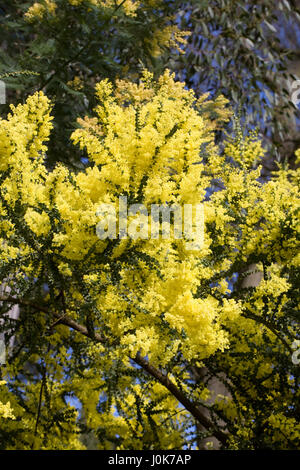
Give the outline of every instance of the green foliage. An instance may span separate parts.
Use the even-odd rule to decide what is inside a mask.
[[[266,145],[270,152],[269,158],[284,161],[287,157],[286,140],[294,138],[291,133],[296,115],[299,119],[299,112],[291,101],[290,84],[299,77],[295,73],[295,66],[299,61],[299,42],[297,34],[300,26],[299,2],[289,0],[279,1],[275,6],[273,0],[265,0],[261,2],[249,1],[216,0],[208,2],[202,1],[184,4],[180,16],[180,27],[191,31],[186,48],[186,54],[175,60],[172,66],[178,73],[180,79],[184,80],[200,94],[210,90],[213,96],[223,93],[241,114],[248,126],[255,126],[259,123]],[[293,36],[289,43],[285,38]]]

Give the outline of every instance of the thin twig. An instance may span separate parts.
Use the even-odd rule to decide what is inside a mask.
[[[33,450],[35,442],[35,438],[37,434],[38,426],[41,414],[41,406],[42,402],[43,390],[45,384],[46,376],[46,368],[43,368],[43,374],[41,383],[40,390],[39,398],[38,407],[35,425],[34,434],[34,439],[31,448]]]

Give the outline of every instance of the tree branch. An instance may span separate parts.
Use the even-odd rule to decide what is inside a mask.
[[[223,444],[226,444],[228,437],[226,433],[216,428],[212,422],[201,412],[197,405],[187,398],[185,394],[169,379],[168,375],[164,374],[158,369],[156,368],[138,353],[135,357],[131,358],[135,363],[141,367],[150,375],[154,378],[170,392],[191,414],[198,422],[208,430],[211,430],[213,435]],[[25,300],[15,298],[10,296],[6,297],[0,296],[0,301],[5,302],[22,305],[34,308],[35,310],[50,314],[59,319],[59,323],[69,327],[89,338],[99,343],[106,344],[106,340],[98,333],[95,332],[94,338],[91,337],[86,327],[78,323],[69,317],[63,316],[56,312],[51,312],[44,307],[40,307]]]

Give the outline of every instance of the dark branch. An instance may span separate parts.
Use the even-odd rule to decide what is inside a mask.
[[[222,444],[226,444],[228,437],[223,431],[216,429],[212,422],[208,419],[192,401],[188,399],[184,393],[171,381],[167,375],[162,373],[159,369],[156,368],[138,353],[132,360],[154,378],[162,385],[185,407],[199,423],[212,433]],[[56,312],[50,312],[44,307],[40,307],[25,300],[9,297],[0,297],[0,301],[15,304],[23,305],[31,307],[38,311],[41,311],[48,314],[51,314],[58,319],[60,324],[63,324],[71,328],[85,336],[99,343],[106,344],[106,340],[99,334],[95,332],[94,338],[92,338],[86,327],[78,323],[69,317],[64,315],[62,316]]]

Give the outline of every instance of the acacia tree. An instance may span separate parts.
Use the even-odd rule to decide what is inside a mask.
[[[84,447],[82,434],[94,436],[100,449],[179,448],[196,445],[205,437],[215,436],[224,448],[294,448],[298,446],[297,422],[299,418],[297,365],[292,359],[292,345],[296,335],[299,277],[297,251],[298,172],[281,169],[266,186],[261,183],[259,162],[263,152],[254,134],[244,138],[237,125],[236,137],[222,145],[214,146],[229,117],[223,97],[213,102],[197,98],[166,74],[156,82],[146,72],[139,83],[141,65],[147,65],[157,76],[167,63],[181,73],[177,51],[168,49],[183,37],[174,20],[180,16],[180,2],[113,2],[59,0],[24,4],[16,1],[1,5],[3,16],[1,66],[7,85],[17,89],[8,93],[8,102],[29,100],[6,117],[9,106],[2,106],[0,161],[1,179],[1,278],[10,286],[1,296],[6,344],[14,336],[15,347],[1,371],[6,383],[1,382],[0,411],[2,418],[0,429],[1,448],[47,449]],[[115,204],[121,194],[126,196],[128,204],[143,204],[148,210],[153,203],[205,203],[205,244],[199,252],[188,251],[183,240],[99,240],[96,234],[97,208],[102,202]],[[241,273],[253,264],[264,276],[258,287],[247,287]],[[212,377],[224,382],[225,397],[210,397]],[[116,82],[116,89],[107,81],[100,82],[94,99],[94,86],[104,76],[115,80],[118,76],[132,79]],[[6,316],[13,304],[22,307],[18,322]],[[192,85],[193,60],[184,64],[188,85]],[[216,21],[202,1],[209,26],[212,31]],[[230,97],[230,82],[221,89]],[[69,141],[79,116],[79,128]],[[275,64],[282,63],[279,52]]]
[[[1,388],[2,415],[1,444],[3,448],[46,449],[81,448],[76,411],[66,397],[76,397],[85,416],[86,428],[97,436],[99,448],[135,449],[180,448],[194,445],[198,437],[195,424],[200,423],[205,429],[203,436],[215,436],[225,448],[296,448],[299,438],[299,427],[296,423],[298,390],[297,366],[292,362],[292,344],[296,336],[297,242],[298,183],[299,171],[282,169],[276,178],[265,184],[259,182],[260,165],[253,167],[263,154],[262,147],[253,133],[245,140],[241,134],[228,141],[223,153],[214,145],[214,131],[229,117],[223,99],[213,103],[198,100],[167,72],[156,83],[146,71],[138,84],[119,80],[115,89],[106,79],[96,86],[98,102],[95,118],[80,119],[80,128],[73,133],[72,141],[87,151],[92,166],[76,174],[59,163],[52,172],[46,169],[44,158],[52,125],[50,102],[42,93],[36,93],[1,122],[1,278],[10,279],[11,295],[1,295],[3,314],[11,305],[20,304],[23,312],[17,325],[5,324],[9,335],[16,336],[19,346],[2,373],[10,379]],[[169,238],[148,239],[139,233],[147,216],[129,215],[128,232],[136,236],[99,239],[96,233],[98,204],[116,204],[120,195],[126,196],[129,204],[141,204],[150,211],[151,204],[197,204],[204,200],[205,238],[202,248],[189,250],[185,238],[178,239],[172,231]],[[208,407],[209,390],[205,382],[190,380],[202,366],[216,376],[224,372],[231,397],[219,397]],[[255,289],[240,289],[234,275],[253,262],[263,267],[264,279]],[[217,178],[220,190],[205,198],[206,188]],[[28,361],[35,366],[29,373],[24,366]],[[209,418],[200,408],[209,407]]]

